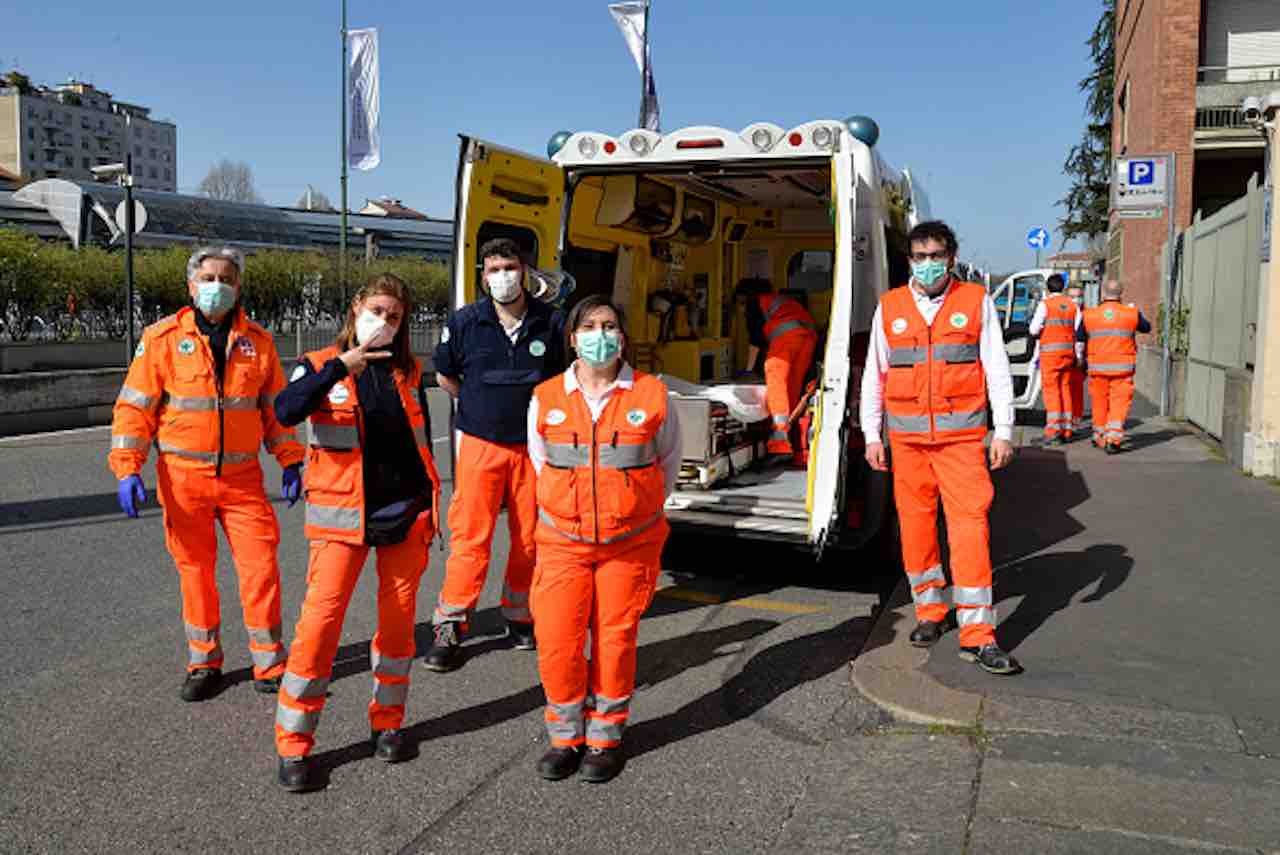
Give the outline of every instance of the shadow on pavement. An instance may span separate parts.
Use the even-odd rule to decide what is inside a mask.
[[[13,526],[55,522],[107,515],[123,517],[115,491],[106,493],[0,504],[0,528]],[[148,502],[143,507],[148,510],[156,508],[154,495],[149,491]]]
[[[1084,527],[1072,516],[1071,511],[1089,499],[1091,495],[1083,474],[1068,467],[1068,457],[1062,452],[1036,448],[1022,448],[1009,467],[994,473],[995,499],[990,515],[992,563],[998,565],[1039,552],[1083,531]]]
[[[1169,430],[1162,430],[1148,433],[1132,433],[1128,434],[1122,447],[1122,453],[1135,451],[1162,444],[1187,435],[1187,431]],[[1128,424],[1127,430],[1131,430],[1136,425]]]

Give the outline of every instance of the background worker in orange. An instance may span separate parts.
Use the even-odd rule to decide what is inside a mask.
[[[1082,436],[1085,429],[1084,411],[1085,407],[1085,395],[1084,348],[1077,340],[1076,361],[1069,373],[1069,387],[1071,396],[1072,416],[1072,432],[1074,439]],[[1078,314],[1082,323],[1084,307],[1084,287],[1078,284],[1070,284],[1067,289],[1067,295],[1077,307]]]
[[[1102,301],[1098,306],[1085,310],[1078,336],[1086,345],[1086,369],[1088,374],[1093,424],[1093,443],[1110,454],[1119,453],[1124,439],[1125,423],[1132,404],[1137,353],[1136,334],[1151,332],[1151,325],[1136,307],[1120,303],[1124,289],[1117,280],[1107,280],[1102,287]]]
[[[209,699],[220,689],[223,658],[219,599],[215,576],[217,544],[214,520],[221,522],[235,561],[257,690],[276,692],[285,661],[280,622],[280,579],[277,559],[278,523],[264,490],[258,452],[264,443],[284,469],[282,491],[292,506],[300,496],[302,450],[292,431],[278,424],[271,405],[285,382],[271,334],[248,319],[238,304],[244,256],[229,247],[206,247],[193,252],[187,267],[188,289],[194,305],[146,328],[114,408],[109,466],[118,479],[121,509],[133,519],[146,496],[140,473],[153,440],[158,449],[157,476],[168,547],[179,572],[188,649],[188,673],[180,694],[187,702]]]
[[[816,327],[812,317],[800,302],[790,297],[774,294],[771,283],[767,279],[754,278],[742,280],[737,287],[736,293],[747,298],[746,321],[750,346],[747,359],[748,369],[753,368],[761,350],[766,353],[764,371],[766,386],[766,402],[770,415],[772,429],[767,447],[769,455],[781,458],[794,458],[793,444],[788,433],[788,419],[803,393],[804,380],[811,365],[817,340]]]
[[[393,275],[380,275],[357,292],[334,346],[306,354],[292,373],[290,385],[276,398],[276,413],[282,423],[294,425],[309,417],[306,486],[306,534],[311,543],[307,590],[279,697],[275,728],[280,784],[290,791],[307,791],[325,784],[309,761],[341,633],[344,615],[371,547],[376,549],[378,627],[370,646],[374,690],[368,709],[375,756],[392,763],[411,758],[413,750],[401,731],[415,646],[414,631],[417,592],[435,530],[433,513],[438,504],[439,481],[432,455],[426,395],[420,366],[410,350],[407,319],[412,313],[411,297],[404,283]]]
[[[1064,294],[1065,282],[1062,274],[1052,274],[1047,281],[1048,296],[1037,305],[1029,326],[1029,335],[1039,338],[1039,357],[1046,414],[1045,444],[1050,446],[1068,442],[1073,438],[1073,425],[1080,414],[1073,409],[1071,379],[1077,364],[1077,336],[1081,315],[1074,302]]]
[[[531,597],[538,642],[540,675],[547,701],[545,716],[551,747],[536,764],[540,776],[557,781],[578,772],[590,783],[612,780],[624,767],[621,742],[634,690],[638,623],[652,599],[669,530],[662,505],[678,479],[681,454],[680,433],[675,411],[667,409],[667,389],[659,379],[634,371],[621,357],[626,343],[622,309],[602,295],[589,295],[573,307],[566,326],[578,358],[563,375],[538,385],[528,410],[529,455],[538,473],[537,563]],[[583,654],[589,628],[591,649],[589,659]]]
[[[996,644],[988,513],[995,493],[988,468],[1001,469],[1012,460],[1013,386],[1001,327],[993,304],[982,285],[958,281],[952,274],[958,247],[953,231],[940,221],[917,224],[908,235],[912,276],[910,283],[884,293],[874,316],[860,402],[860,423],[866,439],[866,458],[872,469],[887,471],[889,461],[880,433],[885,421],[893,454],[894,495],[900,522],[904,565],[912,590],[918,624],[909,639],[915,646],[930,646],[940,638],[947,613],[947,582],[941,562],[937,530],[938,501],[940,497],[945,515],[961,655],[991,673],[1010,674],[1020,670],[1017,661]],[[989,453],[984,448],[989,403],[996,427]]]
[[[478,601],[486,579],[492,538],[499,513],[506,507],[510,540],[501,605],[515,648],[534,649],[535,641],[528,604],[528,593],[534,565],[536,510],[533,469],[528,457],[525,417],[534,386],[564,370],[563,314],[533,297],[525,289],[525,269],[517,243],[504,237],[484,243],[478,252],[484,283],[489,295],[453,314],[433,355],[439,384],[457,401],[455,470],[448,521],[451,539],[445,579],[434,615],[434,641],[424,658],[426,668],[445,673],[461,665],[460,641]]]

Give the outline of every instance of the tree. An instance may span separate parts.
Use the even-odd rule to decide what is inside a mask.
[[[333,212],[337,210],[326,195],[308,185],[308,189],[299,199],[295,204],[295,208],[306,210],[328,212]]]
[[[234,162],[224,158],[211,168],[198,187],[199,193],[213,199],[227,201],[260,204],[264,201],[255,189],[251,168],[245,162]]]
[[[17,90],[19,94],[26,95],[32,93],[32,86],[30,78],[16,70],[12,70],[5,75],[0,81],[9,87]]]
[[[1060,224],[1065,239],[1082,238],[1093,245],[1109,228],[1112,123],[1114,99],[1114,44],[1115,0],[1103,0],[1103,11],[1088,41],[1093,66],[1091,73],[1079,82],[1079,89],[1086,93],[1086,124],[1080,143],[1072,147],[1064,164],[1064,171],[1073,181],[1065,197],[1057,203],[1067,210]]]

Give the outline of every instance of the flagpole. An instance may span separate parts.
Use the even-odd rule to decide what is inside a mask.
[[[340,225],[339,248],[339,284],[342,301],[339,311],[345,311],[346,290],[348,207],[347,104],[348,95],[347,72],[347,0],[341,0],[341,30],[340,34],[341,48],[341,122],[340,139],[341,159],[340,182]]]
[[[649,27],[650,5],[649,0],[644,0],[644,23],[642,53],[643,60],[642,64],[641,85],[642,89],[638,127],[643,128],[647,125],[645,121],[648,90],[648,83],[650,71],[649,64],[650,60],[649,51]]]

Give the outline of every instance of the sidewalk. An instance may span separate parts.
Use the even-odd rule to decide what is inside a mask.
[[[1016,840],[1051,851],[1088,851],[1086,833],[1103,833],[1117,851],[1176,851],[1205,846],[1244,851],[1280,851],[1280,822],[1273,809],[1280,795],[1280,689],[1271,617],[1280,600],[1280,488],[1236,473],[1217,459],[1205,443],[1176,424],[1151,419],[1131,432],[1131,451],[1110,458],[1083,442],[1052,450],[1023,444],[1010,470],[997,474],[992,536],[999,641],[1019,657],[1026,672],[1013,678],[992,677],[958,658],[954,629],[933,650],[919,651],[906,642],[915,620],[904,581],[877,622],[864,654],[852,664],[856,688],[904,722],[958,727],[973,733],[984,749],[976,786],[970,851],[1017,851]],[[1002,845],[981,848],[983,836]]]

